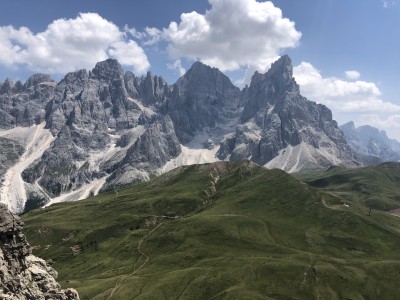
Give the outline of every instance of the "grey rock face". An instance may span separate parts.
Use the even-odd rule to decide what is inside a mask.
[[[128,183],[132,182],[132,178],[136,181],[142,181],[154,176],[159,175],[158,169],[166,164],[167,161],[178,156],[181,152],[181,146],[175,132],[173,124],[169,116],[165,116],[150,125],[146,130],[127,151],[126,155],[122,161],[118,163],[118,166],[114,166],[115,171],[109,179],[107,186],[122,186]]]
[[[3,84],[1,85],[0,90],[0,94],[7,94],[11,92],[14,85],[11,79],[7,78]]]
[[[353,121],[348,123],[341,125],[340,128],[343,132],[347,141],[353,150],[363,157],[367,157],[370,156],[370,164],[375,164],[382,161],[400,161],[400,143],[394,139],[389,139],[385,131],[376,128],[368,125],[361,126],[356,128]]]
[[[83,70],[67,74],[55,88],[53,97],[46,106],[47,123],[46,127],[57,137],[51,147],[45,151],[42,157],[23,172],[22,176],[25,181],[32,184],[37,181],[50,197],[55,197],[79,188],[93,180],[106,176],[112,175],[109,181],[126,173],[116,169],[121,168],[144,172],[140,180],[145,180],[150,175],[146,172],[155,173],[155,168],[160,164],[149,161],[146,170],[131,165],[128,158],[133,155],[127,150],[147,129],[141,130],[144,125],[153,135],[157,133],[151,129],[157,124],[157,109],[165,100],[169,92],[168,84],[160,77],[154,77],[149,73],[144,77],[136,77],[130,72],[124,73],[119,63],[115,60],[110,59],[100,63],[90,72]],[[108,159],[100,161],[95,166],[91,156],[104,154],[114,143],[116,148],[117,152]],[[158,152],[162,162],[173,154],[167,153],[163,157],[162,146]],[[141,148],[144,153],[145,147],[149,147],[151,153],[153,145],[145,145],[142,141]],[[131,182],[136,180],[134,175],[124,181]],[[160,123],[167,129],[164,121]],[[167,146],[170,141],[163,140]],[[172,126],[170,119],[168,125]],[[177,137],[171,137],[172,141]]]
[[[49,149],[45,151],[42,157],[23,172],[22,176],[25,181],[32,184],[39,179],[39,184],[45,189],[49,196],[54,197],[58,196],[62,193],[78,188],[93,179],[94,174],[88,170],[89,165],[84,165],[78,168],[75,162],[85,161],[90,155],[82,148],[78,145],[96,144],[96,133],[93,134],[93,140],[89,139],[88,134],[84,136],[78,136],[74,137],[68,127],[64,126],[58,134],[57,138]],[[100,137],[100,143],[104,142]]]
[[[24,147],[16,141],[12,140],[2,137],[0,137],[0,178],[4,175],[8,168],[12,166],[17,161],[24,151]]]
[[[165,102],[169,95],[170,91],[169,87],[166,81],[161,77],[156,76],[152,76],[149,71],[145,77],[137,77],[131,72],[126,72],[124,77],[125,85],[127,91],[130,97],[137,99],[141,99],[141,102],[146,106],[154,107],[158,107]]]
[[[0,90],[0,128],[4,129],[11,128],[18,126],[30,126],[41,123],[45,121],[46,113],[45,109],[48,102],[53,97],[54,93],[55,82],[47,75],[43,74],[37,74],[30,77],[24,85],[18,81],[14,86],[11,80],[7,80],[2,86]]]
[[[238,116],[240,100],[240,90],[231,83],[230,79],[217,69],[208,66],[196,61],[184,76],[179,79],[173,87],[172,94],[166,105],[166,112],[170,115],[175,127],[178,138],[183,143],[189,142],[196,133],[198,131],[206,127],[215,127],[217,123],[225,122],[229,119]]]
[[[261,74],[257,72],[253,75],[250,86],[246,92],[248,99],[244,101],[247,103],[241,116],[241,121],[246,122],[257,114],[264,112],[274,105],[280,102],[285,93],[289,93],[300,94],[299,87],[293,77],[293,69],[290,58],[287,56],[282,56],[280,59],[272,64],[270,69],[266,74]]]
[[[179,155],[181,151],[180,144],[175,133],[173,124],[170,118],[168,116],[152,124],[128,151],[123,163],[138,166],[142,164],[149,164],[148,168],[151,171],[164,165],[169,160]]]
[[[22,232],[22,223],[18,217],[9,212],[5,205],[0,204],[0,299],[44,299],[67,300],[79,299],[78,293],[73,289],[62,290],[59,284],[56,282],[57,272],[47,265],[46,261],[32,255],[32,250],[25,237]]]
[[[235,134],[224,140],[218,153],[220,159],[230,158],[234,160],[241,159],[250,159],[259,164],[264,165],[279,154],[280,150],[284,149],[289,146],[294,146],[304,143],[321,150],[321,153],[327,152],[327,156],[334,156],[347,165],[356,165],[355,158],[336,122],[332,118],[332,113],[327,107],[308,100],[300,95],[299,87],[293,77],[291,61],[288,56],[284,56],[271,65],[271,69],[265,74],[260,74],[256,72],[246,93],[248,98],[241,117],[242,125],[238,126]]]

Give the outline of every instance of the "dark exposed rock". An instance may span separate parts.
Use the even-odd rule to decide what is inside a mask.
[[[241,116],[241,121],[245,122],[256,115],[256,114],[263,113],[272,106],[280,102],[286,93],[300,94],[298,85],[293,77],[293,69],[290,58],[287,55],[283,56],[277,61],[272,64],[270,69],[267,73],[263,74],[257,72],[252,76],[250,87],[245,92],[247,95],[248,99],[243,101],[247,103]]]
[[[0,91],[0,95],[5,94],[9,94],[11,92],[14,85],[12,80],[8,78],[7,78],[3,84],[1,86]]]
[[[15,84],[12,89],[12,93],[15,94],[21,93],[24,89],[24,84],[20,81],[18,80]]]
[[[119,80],[123,78],[124,73],[121,66],[117,60],[113,59],[107,59],[107,60],[97,63],[91,74],[91,78],[102,80],[109,82],[111,82],[114,80]]]
[[[190,141],[197,131],[207,127],[215,127],[217,123],[224,122],[228,118],[238,114],[240,90],[232,84],[229,78],[223,74],[217,69],[205,65],[200,62],[195,62],[184,76],[179,79],[173,87],[172,94],[166,105],[166,112],[170,115],[175,127],[178,138],[182,143],[186,143]]]
[[[62,290],[60,286],[56,281],[57,273],[53,268],[49,267],[45,261],[33,255],[31,248],[22,232],[22,228],[23,224],[18,217],[9,212],[5,205],[0,204],[0,299],[43,299],[68,300],[79,299],[78,293],[72,289]]]

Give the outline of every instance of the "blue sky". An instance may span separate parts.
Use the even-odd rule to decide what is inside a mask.
[[[282,54],[288,54],[292,57],[295,76],[304,95],[311,100],[325,104],[333,110],[334,116],[340,124],[353,119],[357,125],[368,124],[387,130],[389,136],[400,139],[400,98],[399,94],[400,44],[400,0],[323,0],[278,0],[270,2],[250,0],[158,0],[136,1],[120,0],[52,1],[44,0],[34,1],[21,0],[3,2],[0,14],[0,82],[7,78],[26,80],[32,73],[45,72],[59,80],[66,72],[81,68],[92,68],[97,60],[114,57],[120,60],[126,70],[132,70],[139,75],[149,70],[172,83],[197,59],[221,69],[238,85],[246,84],[255,70],[265,72],[271,62]]]

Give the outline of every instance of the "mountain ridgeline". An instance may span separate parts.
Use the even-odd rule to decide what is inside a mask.
[[[361,157],[366,160],[366,163],[375,164],[384,161],[400,161],[400,144],[397,140],[389,138],[385,132],[369,125],[360,126],[356,128],[354,122],[351,121],[340,126],[340,128],[343,132],[347,141],[352,149]]]
[[[67,74],[58,84],[47,75],[39,74],[30,77],[26,83],[5,81],[0,88],[0,138],[4,139],[0,147],[7,147],[5,156],[22,156],[16,167],[3,169],[2,201],[17,213],[50,203],[80,199],[99,192],[124,186],[133,182],[141,182],[182,164],[206,162],[221,160],[250,160],[264,166],[283,169],[292,172],[303,170],[324,169],[332,165],[361,166],[361,160],[352,151],[328,108],[303,97],[293,76],[291,60],[288,56],[282,56],[265,74],[255,73],[249,86],[241,90],[233,85],[228,77],[216,69],[197,62],[171,87],[161,78],[150,73],[139,78],[130,72],[124,72],[116,60],[111,59],[98,63],[92,71],[81,70]],[[13,196],[13,177],[20,174],[23,180],[19,185],[20,196]]]

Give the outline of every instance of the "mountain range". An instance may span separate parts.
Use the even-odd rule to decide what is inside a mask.
[[[24,83],[7,80],[0,85],[0,160],[5,163],[0,168],[2,180],[1,199],[13,212],[18,213],[54,203],[81,199],[109,190],[144,181],[182,165],[211,162],[222,160],[250,160],[262,166],[293,172],[326,169],[333,165],[352,167],[361,166],[369,162],[352,150],[329,109],[325,106],[308,100],[300,94],[300,89],[293,76],[293,68],[290,58],[285,55],[275,62],[265,74],[255,73],[249,86],[239,89],[219,70],[197,62],[174,84],[170,85],[160,77],[150,74],[139,77],[130,72],[124,72],[118,61],[111,59],[97,63],[93,71],[81,70],[69,73],[58,83],[45,74],[35,74]]]
[[[340,126],[340,129],[344,132],[345,137],[353,151],[359,154],[360,156],[368,158],[371,162],[400,161],[400,144],[397,140],[388,138],[388,137],[385,131],[368,125],[361,126],[356,128],[354,122],[351,121]]]

